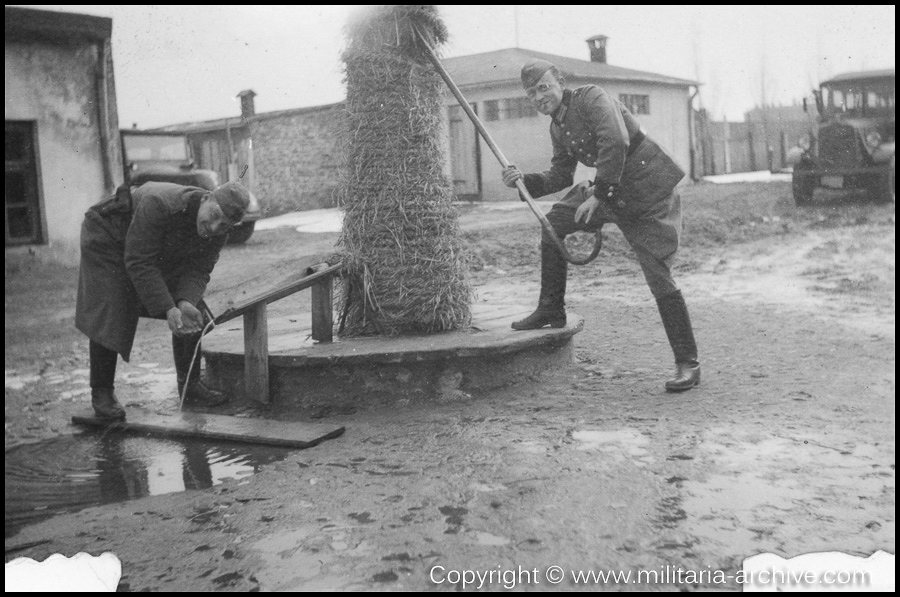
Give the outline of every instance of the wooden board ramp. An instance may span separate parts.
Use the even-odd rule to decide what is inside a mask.
[[[314,272],[310,269],[325,264],[329,256],[325,254],[316,254],[263,267],[256,275],[243,277],[240,281],[228,286],[218,288],[206,294],[203,299],[207,306],[213,314],[217,325],[251,311],[254,306],[271,303],[298,291],[315,285],[334,273],[339,268],[335,267],[324,273],[320,270]]]
[[[161,413],[129,408],[126,421],[112,422],[97,418],[92,411],[72,417],[73,423],[93,428],[103,428],[107,430],[210,440],[228,441],[294,448],[308,448],[343,434],[345,428],[341,426],[295,422],[285,422],[259,418],[248,418],[193,412],[169,412]]]

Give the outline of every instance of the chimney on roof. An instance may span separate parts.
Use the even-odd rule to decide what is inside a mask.
[[[585,40],[588,44],[590,53],[590,61],[606,64],[607,62],[607,53],[606,48],[608,37],[604,35],[596,35]]]
[[[236,96],[240,98],[241,106],[241,115],[242,119],[248,119],[255,115],[255,111],[254,98],[256,94],[253,90],[248,89],[241,92]]]

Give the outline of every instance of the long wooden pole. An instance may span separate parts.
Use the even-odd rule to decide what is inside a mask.
[[[417,26],[412,25],[424,47],[426,54],[480,134],[504,169],[510,165],[500,148],[495,142],[437,57],[424,35]],[[538,208],[526,187],[522,179],[518,179],[515,186],[524,200],[540,222],[543,228],[567,262],[577,265],[583,265],[592,261],[599,253],[601,246],[601,238],[600,231],[597,231],[593,250],[586,258],[576,259],[571,256],[542,211]]]

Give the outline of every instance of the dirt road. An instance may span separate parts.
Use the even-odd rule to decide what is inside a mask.
[[[809,552],[840,551],[866,557],[879,549],[894,553],[895,238],[894,207],[833,203],[801,211],[792,208],[788,184],[699,185],[685,190],[686,238],[677,273],[694,319],[703,368],[703,385],[683,395],[666,394],[661,386],[673,366],[656,307],[618,230],[607,230],[604,252],[595,264],[571,270],[567,307],[586,318],[585,330],[576,336],[576,362],[570,368],[457,402],[333,413],[324,420],[347,427],[344,435],[312,449],[299,451],[251,476],[207,489],[145,498],[64,514],[24,529],[6,543],[50,542],[16,554],[42,559],[51,553],[114,552],[124,561],[123,587],[137,590],[459,590],[457,571],[496,572],[482,589],[507,590],[501,571],[537,571],[517,578],[517,590],[661,590],[738,589],[733,578],[745,557],[768,551],[788,558]],[[6,446],[74,432],[68,417],[87,405],[86,342],[72,329],[74,272],[63,268],[6,265]],[[479,301],[536,299],[537,233],[525,207],[518,211],[461,209]],[[164,324],[143,322],[133,363],[120,366],[118,388],[126,405],[174,401],[174,378]],[[336,236],[281,229],[256,234],[248,245],[225,251],[213,284],[239,279],[243,267],[328,249]],[[662,570],[694,571],[674,582],[575,583],[572,572]],[[551,566],[559,566],[567,577],[557,585],[547,579]]]

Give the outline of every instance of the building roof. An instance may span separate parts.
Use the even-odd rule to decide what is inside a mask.
[[[884,69],[880,70],[861,71],[844,73],[837,75],[831,79],[822,83],[824,84],[833,83],[852,80],[856,80],[895,77],[895,69]]]
[[[638,82],[683,87],[699,85],[699,82],[614,66],[606,63],[593,62],[517,48],[502,50],[444,59],[442,63],[458,87],[467,87],[493,85],[507,83],[520,84],[520,68],[530,58],[539,58],[552,62],[569,78],[624,82]],[[243,127],[247,121],[238,116],[203,121],[169,125],[146,130],[159,132],[199,133],[223,130],[228,126],[235,128]],[[274,118],[314,112],[340,106],[343,102],[333,104],[277,111],[257,114],[249,118],[250,122]],[[253,91],[245,90],[237,95],[241,95]]]
[[[110,40],[112,29],[112,19],[108,18],[67,12],[49,11],[7,6],[5,10],[5,40],[10,41],[46,41],[55,42],[73,39],[87,39],[97,41]]]
[[[240,116],[235,116],[196,122],[191,122],[169,125],[147,129],[146,131],[152,132],[195,133],[200,133],[225,130],[227,126],[233,129],[243,127],[248,122],[254,122],[273,118],[318,112],[335,108],[341,106],[343,102],[317,106],[282,110],[256,114],[248,119],[244,119]]]
[[[619,67],[604,63],[582,60],[519,48],[511,48],[495,51],[443,59],[443,64],[453,80],[460,88],[510,83],[520,84],[520,71],[523,64],[531,58],[538,58],[554,63],[567,78],[588,79],[623,82],[637,82],[686,87],[700,84],[695,81]]]

